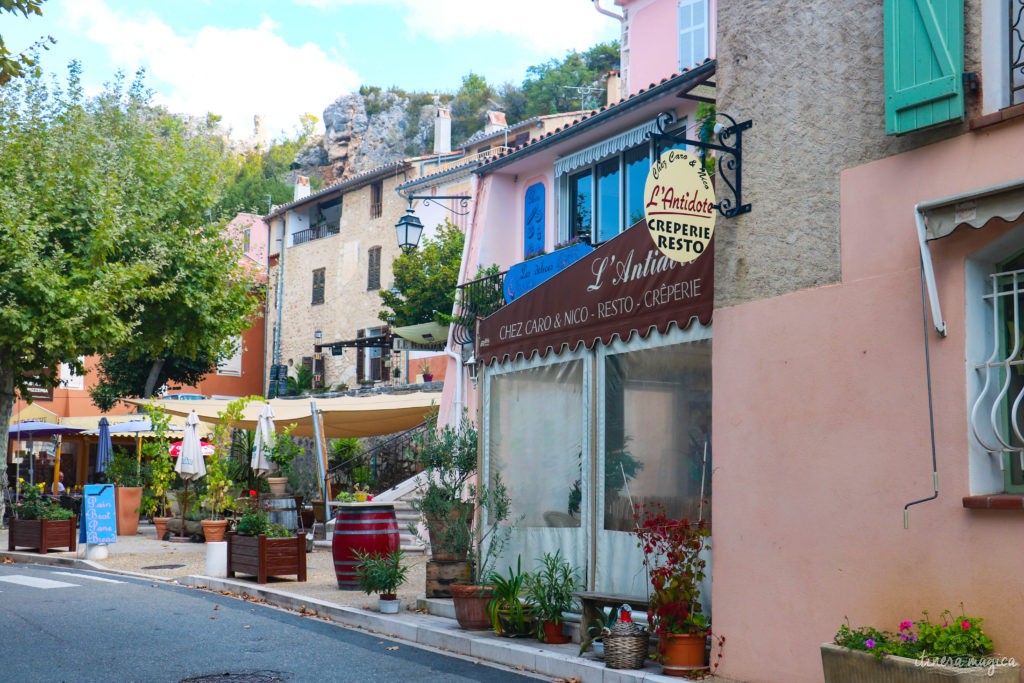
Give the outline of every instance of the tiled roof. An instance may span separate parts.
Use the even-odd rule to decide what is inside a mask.
[[[338,181],[314,193],[274,208],[264,219],[268,220],[297,207],[316,201],[325,196],[341,190],[357,188],[379,177],[386,177],[393,172],[409,166],[410,160],[405,159],[380,166],[346,180]]]
[[[486,173],[582,132],[624,113],[637,106],[685,87],[697,85],[714,73],[716,65],[715,59],[709,59],[700,65],[665,78],[657,84],[653,83],[631,96],[611,105],[607,105],[584,115],[566,126],[562,126],[512,150],[481,161],[473,173]]]

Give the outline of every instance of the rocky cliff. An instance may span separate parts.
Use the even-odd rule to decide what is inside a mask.
[[[296,157],[296,163],[305,168],[320,167],[325,181],[345,180],[380,166],[403,158],[431,153],[433,142],[433,124],[437,107],[449,99],[448,95],[411,94],[396,90],[383,91],[377,88],[365,87],[358,92],[341,96],[326,108],[322,114],[326,134]]]

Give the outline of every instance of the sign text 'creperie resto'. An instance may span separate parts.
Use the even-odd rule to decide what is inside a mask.
[[[714,189],[701,161],[697,156],[678,150],[667,150],[652,166],[645,185],[645,214],[650,235],[656,247],[665,255],[679,263],[688,263],[699,257],[705,250],[713,235],[715,219],[715,200]]]
[[[498,338],[502,341],[542,334],[555,330],[587,324],[593,317],[599,320],[615,318],[674,304],[700,297],[703,291],[702,277],[687,279],[659,284],[643,290],[599,300],[589,304],[577,305],[570,304],[563,309],[524,320],[506,323],[498,328]],[[612,254],[595,258],[591,261],[592,280],[585,288],[592,295],[608,285],[610,290],[622,293],[622,285],[646,279],[676,268],[680,265],[653,248],[638,256],[632,249],[623,257]]]

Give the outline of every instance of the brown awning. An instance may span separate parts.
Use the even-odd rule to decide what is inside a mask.
[[[565,348],[573,349],[583,344],[590,349],[598,340],[607,345],[616,336],[626,341],[633,333],[645,338],[653,329],[664,333],[672,323],[684,329],[695,318],[705,325],[710,323],[713,309],[714,239],[700,257],[684,266],[665,257],[655,246],[647,229],[646,221],[642,220],[631,228],[604,244],[557,275],[478,323],[477,358],[485,364],[537,353],[542,357],[551,351],[560,352]]]

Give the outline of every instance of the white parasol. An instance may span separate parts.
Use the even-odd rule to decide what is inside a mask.
[[[184,536],[185,528],[185,514],[187,507],[187,494],[189,481],[196,480],[206,475],[206,468],[203,456],[198,432],[199,418],[194,410],[187,416],[181,452],[175,465],[175,471],[184,480],[185,484],[181,507],[182,515],[182,524],[181,535]]]
[[[266,457],[274,442],[274,412],[269,404],[265,404],[259,415],[256,427],[255,439],[251,461],[251,466],[256,476],[261,477],[268,475],[272,466]]]

